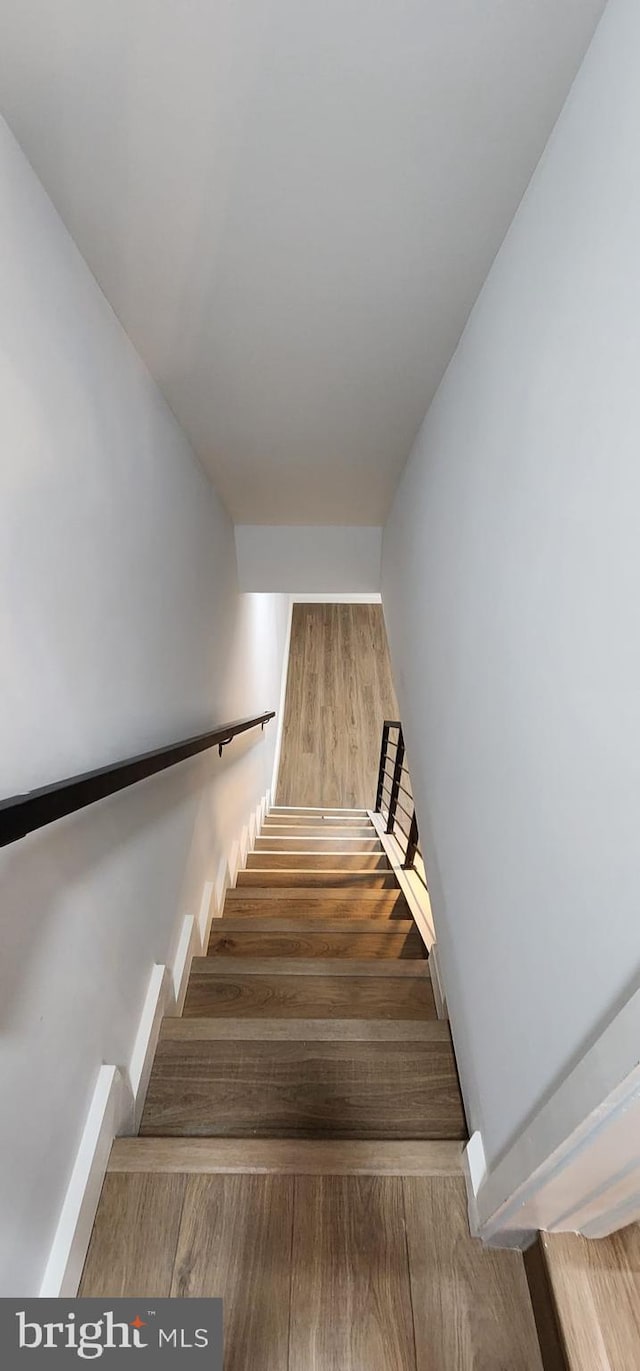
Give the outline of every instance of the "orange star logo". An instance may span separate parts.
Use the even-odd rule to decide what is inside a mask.
[[[136,1318],[130,1322],[130,1326],[137,1329],[141,1329],[142,1327],[147,1326],[145,1322],[141,1320],[139,1315],[136,1315]]]

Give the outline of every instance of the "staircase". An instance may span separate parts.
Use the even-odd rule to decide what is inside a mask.
[[[448,1024],[437,1018],[424,947],[366,810],[272,809],[211,933],[207,956],[194,959],[182,1017],[164,1020],[138,1137],[115,1141],[79,1293],[84,1296],[223,1296],[225,1322],[225,1371],[500,1371],[540,1371],[541,1362],[521,1254],[485,1251],[469,1237],[461,1159],[466,1127]]]

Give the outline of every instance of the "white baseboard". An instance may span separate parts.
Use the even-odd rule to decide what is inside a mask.
[[[640,1066],[637,1061],[640,1038],[640,989],[629,1000],[518,1136],[512,1146],[488,1172],[477,1192],[478,1231],[484,1242],[511,1246],[513,1233],[531,1230],[582,1232],[586,1237],[602,1237],[640,1218]]]
[[[250,831],[257,833],[271,802],[268,790],[244,827],[241,839],[233,844],[231,854],[221,864],[216,881],[205,882],[198,920],[192,915],[184,915],[173,962],[168,966],[156,963],[152,967],[128,1066],[125,1070],[113,1064],[100,1067],[78,1150],[39,1292],[42,1297],[75,1296],[81,1277],[112,1143],[116,1136],[136,1134],[139,1128],[162,1020],[165,1015],[179,1015],[182,1011],[193,954],[207,948],[211,919],[221,913],[227,888],[235,882],[243,843],[248,844]]]
[[[434,942],[429,953],[429,963],[432,986],[436,1008],[437,1017],[444,1020],[448,1020],[448,1008],[444,986],[441,973],[437,942]]]
[[[171,984],[173,1004],[166,1012],[179,1016],[182,1012],[190,971],[192,958],[194,954],[194,943],[197,930],[194,916],[189,915],[184,917],[181,933],[173,964],[171,975]],[[198,954],[202,949],[198,939]]]
[[[133,1049],[125,1079],[129,1096],[126,1111],[124,1100],[117,1133],[138,1133],[162,1019],[170,993],[168,989],[170,976],[165,965],[156,963],[152,967],[144,1003],[137,1030]]]
[[[204,884],[203,891],[198,918],[198,930],[201,947],[206,947],[208,940],[213,913],[212,903],[214,894],[214,882],[208,879]]]
[[[290,655],[294,597],[290,597],[288,619],[283,652],[283,663],[279,704],[276,716],[276,740],[275,744],[271,786],[271,794],[275,797],[277,793],[277,787],[281,757],[287,685]]]
[[[39,1293],[41,1297],[73,1297],[77,1293],[112,1143],[118,1130],[122,1108],[122,1082],[118,1068],[112,1065],[102,1065],[99,1070],[89,1110]]]

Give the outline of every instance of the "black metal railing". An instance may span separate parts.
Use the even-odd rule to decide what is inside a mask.
[[[419,839],[418,827],[406,754],[402,725],[400,721],[385,720],[383,727],[375,811],[383,816],[386,826],[386,832],[395,838],[404,854],[403,863],[404,869],[414,869],[426,887],[426,880]]]
[[[275,710],[256,716],[233,721],[208,732],[45,786],[22,795],[12,796],[0,802],[0,847],[10,844],[32,832],[210,748],[217,746],[221,757],[223,748],[238,735],[266,723],[275,717]]]

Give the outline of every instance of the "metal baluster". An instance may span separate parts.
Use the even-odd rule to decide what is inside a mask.
[[[395,822],[398,802],[401,777],[405,749],[402,728],[400,727],[398,731],[398,739],[389,806],[388,820],[386,832],[390,834],[393,833]]]
[[[385,721],[383,727],[381,750],[378,777],[375,811],[380,813],[382,801],[385,767],[389,736],[390,725],[388,721]]]
[[[414,809],[411,821],[410,828],[405,857],[403,865],[404,869],[409,869],[413,867],[419,839],[416,814]]]

